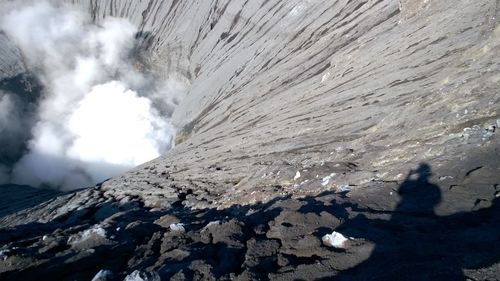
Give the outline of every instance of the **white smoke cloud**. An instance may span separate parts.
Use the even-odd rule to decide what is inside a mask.
[[[159,118],[149,99],[137,96],[137,93],[127,89],[121,82],[113,81],[108,83],[100,85],[94,87],[79,104],[68,121],[67,127],[75,138],[67,151],[71,158],[79,159],[89,162],[101,162],[119,165],[134,166],[152,159],[158,156],[160,152],[165,150],[168,144],[164,140],[169,139],[170,129],[169,124]],[[112,112],[109,107],[113,107]]]
[[[68,189],[91,185],[157,157],[171,147],[174,130],[169,118],[180,96],[171,94],[172,90],[181,92],[183,86],[166,81],[159,83],[141,73],[134,65],[132,54],[136,43],[135,36],[137,29],[125,19],[107,18],[98,26],[94,24],[82,13],[69,7],[56,7],[44,1],[18,8],[11,8],[0,23],[0,27],[22,52],[28,68],[38,76],[44,88],[43,98],[38,107],[37,120],[31,132],[33,137],[28,144],[28,151],[13,168],[12,178],[14,183],[37,186],[46,185]]]

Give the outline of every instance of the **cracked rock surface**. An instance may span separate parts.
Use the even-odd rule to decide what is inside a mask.
[[[61,280],[121,280],[133,276],[165,280],[405,280],[497,280],[500,273],[499,224],[500,170],[499,105],[500,72],[500,14],[498,1],[367,0],[342,1],[202,0],[82,1],[69,1],[89,12],[97,23],[106,16],[125,16],[153,38],[143,46],[155,71],[166,78],[179,75],[191,81],[187,96],[173,115],[179,130],[175,148],[167,154],[97,186],[65,194],[10,185],[0,205],[0,280],[37,280],[55,276]],[[0,33],[0,85],[29,73],[22,63],[22,56]],[[335,231],[349,238],[343,250],[323,244],[322,237]]]

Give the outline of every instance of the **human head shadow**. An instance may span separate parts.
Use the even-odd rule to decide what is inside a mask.
[[[432,169],[427,163],[421,163],[416,170],[410,170],[405,180],[400,185],[398,189],[398,193],[401,197],[401,200],[394,211],[396,216],[392,218],[395,220],[400,213],[408,213],[426,215],[433,215],[435,207],[441,202],[441,193],[440,188],[436,185],[431,183],[429,179],[432,174]]]

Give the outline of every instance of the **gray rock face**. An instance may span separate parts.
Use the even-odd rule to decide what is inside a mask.
[[[26,280],[42,273],[59,272],[65,279],[90,278],[102,269],[110,269],[122,278],[136,270],[154,272],[164,279],[304,279],[325,278],[391,280],[473,279],[492,280],[499,274],[498,207],[500,176],[498,124],[499,114],[500,13],[497,1],[380,0],[376,1],[281,1],[277,0],[233,1],[170,0],[128,1],[69,1],[89,12],[97,22],[108,16],[127,17],[148,36],[142,45],[152,67],[162,77],[184,77],[190,81],[188,93],[173,115],[179,129],[175,148],[163,156],[93,188],[58,197],[36,207],[1,217],[0,273],[7,279]],[[0,33],[0,80],[25,72],[19,52]],[[88,251],[69,247],[64,240],[99,223],[111,237]],[[349,249],[339,252],[321,245],[321,236],[335,230],[354,238]],[[155,222],[163,218],[184,224],[187,232],[175,233]],[[120,258],[106,262],[109,252],[120,253]],[[43,240],[44,235],[52,235],[51,244]]]
[[[326,162],[350,162],[360,165],[340,181],[331,180],[329,188],[350,184],[359,185],[371,180],[402,180],[405,173],[418,162],[425,161],[435,166],[446,166],[448,162],[464,160],[479,145],[482,150],[492,150],[494,139],[483,140],[480,131],[474,136],[463,132],[466,128],[479,125],[479,131],[495,123],[498,112],[497,74],[496,69],[498,45],[497,8],[495,1],[484,1],[480,4],[464,1],[338,1],[334,3],[294,1],[230,1],[204,3],[193,1],[138,1],[128,4],[111,1],[98,4],[82,0],[82,4],[97,20],[109,15],[126,16],[152,36],[151,44],[146,46],[151,53],[151,61],[163,75],[181,75],[190,79],[189,93],[173,116],[178,126],[177,147],[160,159],[151,162],[131,173],[105,183],[103,188],[111,192],[139,195],[164,193],[166,197],[178,192],[172,185],[193,189],[196,200],[226,205],[221,195],[232,189],[228,204],[239,203],[236,196],[246,197],[257,186],[281,185],[286,189],[293,189],[292,177],[277,176],[270,173]],[[172,181],[151,174],[151,169],[168,172]]]

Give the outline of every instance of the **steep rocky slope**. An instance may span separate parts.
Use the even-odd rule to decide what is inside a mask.
[[[498,1],[367,0],[343,1],[280,1],[276,0],[236,1],[107,1],[71,1],[90,13],[97,23],[106,16],[126,17],[141,28],[143,54],[158,76],[189,81],[188,93],[173,115],[179,129],[176,147],[167,154],[96,187],[75,192],[0,218],[3,247],[0,272],[6,279],[25,280],[44,274],[57,274],[63,279],[90,279],[101,269],[111,269],[119,279],[135,270],[157,272],[162,278],[193,279],[241,279],[304,280],[325,278],[391,280],[421,280],[444,279],[498,280],[499,270],[498,195],[500,190],[499,139],[500,33]],[[25,72],[18,53],[0,33],[0,52],[1,78],[6,79]],[[323,245],[320,237],[335,230],[353,238],[343,250]],[[183,231],[175,228],[177,222],[185,223]]]

